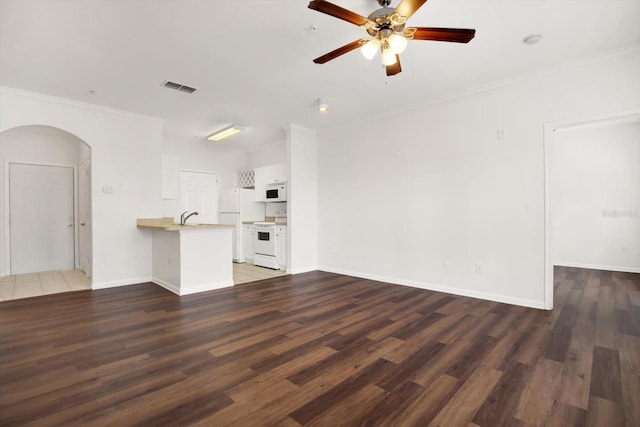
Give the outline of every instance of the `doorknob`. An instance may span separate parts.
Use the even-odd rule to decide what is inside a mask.
[[[73,227],[73,224],[68,224],[68,227]]]
[[[85,226],[87,224],[85,223],[80,223],[81,226]]]

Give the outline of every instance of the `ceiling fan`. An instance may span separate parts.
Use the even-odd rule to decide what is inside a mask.
[[[363,38],[352,42],[313,60],[314,63],[323,64],[329,61],[358,48],[367,59],[372,59],[379,49],[382,54],[382,61],[386,68],[387,77],[401,73],[401,68],[399,54],[403,52],[407,44],[407,40],[424,40],[468,43],[475,35],[475,29],[438,28],[432,27],[405,27],[407,20],[428,0],[401,0],[400,4],[394,9],[389,6],[392,0],[377,0],[381,8],[374,11],[366,18],[356,13],[324,0],[313,0],[308,4],[309,8],[335,17],[359,26],[365,29],[371,38],[367,39]]]

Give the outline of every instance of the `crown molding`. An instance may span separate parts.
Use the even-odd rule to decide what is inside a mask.
[[[59,97],[5,86],[0,86],[0,96],[16,96],[39,100],[57,104],[65,105],[95,111],[116,115],[130,117],[138,119],[152,121],[164,124],[165,119],[154,116],[122,110],[84,102]]]
[[[389,111],[375,113],[359,120],[353,120],[318,130],[318,134],[330,133],[347,125],[359,124],[366,121],[368,123],[372,121],[404,116],[417,110],[423,110],[437,105],[446,103],[478,94],[485,93],[502,88],[533,81],[573,69],[598,63],[615,61],[615,60],[640,56],[640,44],[634,44],[622,48],[550,66],[531,72],[525,73],[472,88],[454,92],[431,99],[407,104],[400,108]]]

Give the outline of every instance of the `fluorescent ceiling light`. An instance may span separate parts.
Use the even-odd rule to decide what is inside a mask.
[[[238,133],[245,130],[244,127],[233,124],[220,130],[215,132],[206,138],[210,141],[217,142],[225,138],[229,137]]]

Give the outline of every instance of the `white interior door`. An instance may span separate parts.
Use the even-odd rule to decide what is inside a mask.
[[[187,211],[192,212],[197,211],[199,215],[190,219],[189,222],[194,223],[213,224],[217,223],[218,205],[218,185],[217,174],[213,173],[208,173],[185,171],[180,171],[180,192],[181,200],[180,213]]]
[[[46,166],[11,163],[9,167],[9,192],[11,267],[12,274],[18,274],[42,271],[74,269],[74,214],[73,191],[73,169],[69,167]]]
[[[91,169],[90,158],[85,161],[80,163],[78,174],[78,205],[79,225],[78,229],[79,235],[79,266],[85,273],[87,277],[92,277],[92,240],[91,205]]]

